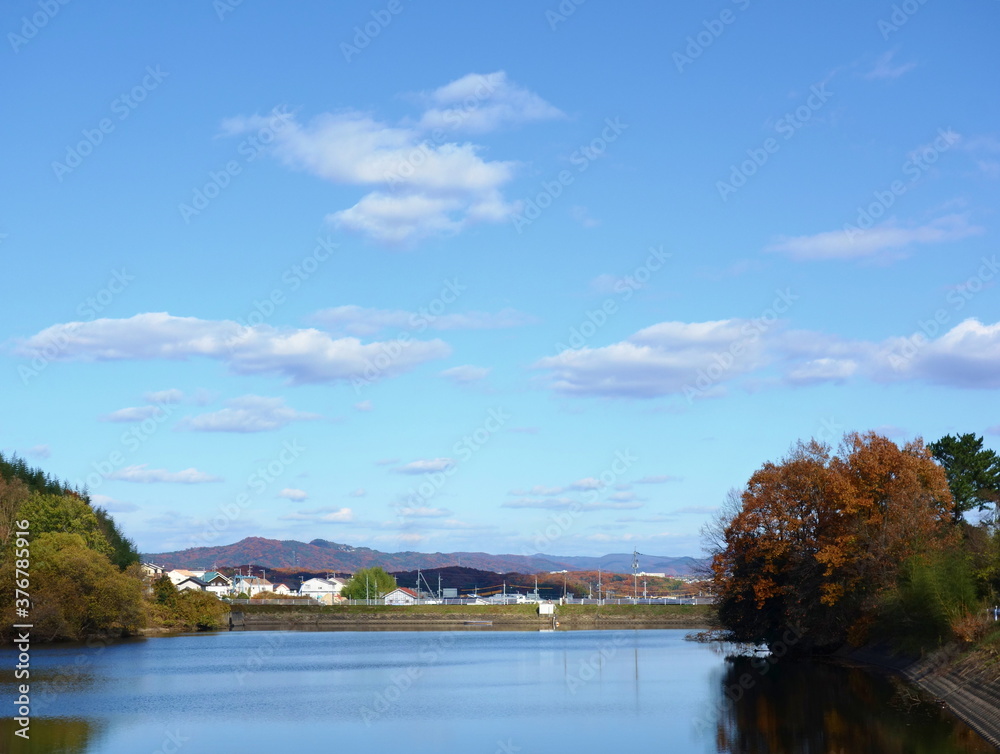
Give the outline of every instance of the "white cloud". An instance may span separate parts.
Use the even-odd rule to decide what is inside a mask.
[[[267,325],[248,327],[226,320],[219,321],[173,316],[166,313],[144,313],[125,319],[103,319],[54,325],[18,343],[15,350],[22,355],[32,356],[47,347],[52,360],[106,361],[127,360],[184,360],[199,356],[225,362],[232,372],[243,375],[274,374],[285,376],[291,384],[321,383],[365,379],[367,373],[376,379],[397,376],[428,360],[447,357],[452,350],[441,340],[422,341],[416,340],[363,343],[354,337],[336,338],[316,329],[281,329]]]
[[[652,476],[645,476],[635,481],[636,484],[660,484],[672,482],[681,481],[682,477],[670,475],[654,475]]]
[[[366,489],[362,488],[358,488],[349,493],[349,496],[357,498],[363,497],[367,495]]]
[[[767,247],[765,251],[783,253],[794,259],[803,260],[854,259],[874,256],[890,250],[901,250],[915,244],[937,244],[961,240],[985,232],[981,226],[969,225],[967,214],[953,214],[938,218],[922,226],[901,227],[893,220],[866,230],[847,228],[843,230],[821,232],[814,235],[791,237],[780,237]]]
[[[373,405],[371,400],[366,400],[358,403],[354,405],[355,410],[362,412],[371,412],[373,409]]]
[[[45,444],[39,444],[31,447],[27,449],[26,454],[30,457],[45,459],[51,457],[51,449],[49,445]]]
[[[886,52],[877,59],[872,69],[864,75],[865,78],[872,79],[895,79],[914,69],[918,64],[913,61],[903,64],[893,65],[893,59],[898,51],[898,47]]]
[[[128,407],[117,410],[100,417],[100,421],[107,422],[140,422],[150,418],[155,418],[164,412],[156,406],[142,406],[140,407]]]
[[[338,508],[326,507],[286,514],[279,517],[280,520],[299,521],[303,521],[317,523],[351,523],[354,519],[354,514],[352,509],[344,507]]]
[[[180,403],[184,397],[183,391],[174,388],[159,391],[149,392],[144,395],[144,400],[149,403],[160,404],[173,404]]]
[[[553,389],[574,395],[643,398],[686,393],[707,374],[716,376],[711,388],[720,390],[722,383],[748,377],[753,373],[757,387],[768,384],[801,386],[866,379],[876,382],[918,381],[952,387],[990,389],[1000,387],[1000,323],[984,324],[975,319],[966,319],[931,340],[921,331],[880,341],[845,340],[819,332],[791,331],[779,327],[745,330],[740,320],[706,323],[667,323],[641,331],[625,342],[601,348],[574,350],[540,361],[538,367],[550,370]],[[665,349],[680,336],[684,347]],[[654,479],[671,480],[667,477],[648,477],[638,483],[651,483]],[[700,332],[702,340],[692,336]]]
[[[409,474],[423,474],[444,471],[454,466],[454,460],[449,458],[436,458],[434,459],[426,459],[414,461],[395,469],[396,473]]]
[[[585,228],[592,228],[600,225],[601,222],[591,216],[588,209],[582,206],[575,206],[570,209],[570,215],[572,219]]]
[[[419,518],[429,518],[442,517],[451,515],[451,511],[447,509],[422,506],[416,507],[401,507],[397,509],[397,513],[401,516]]]
[[[471,74],[423,96],[429,107],[415,123],[392,125],[356,111],[322,114],[303,124],[287,113],[280,128],[274,128],[273,153],[284,163],[333,183],[372,188],[351,207],[330,213],[328,220],[338,228],[359,233],[387,245],[407,245],[431,236],[455,234],[474,224],[504,222],[515,207],[505,201],[501,190],[513,177],[516,164],[508,161],[489,161],[482,158],[483,146],[467,142],[449,141],[448,131],[461,130],[482,133],[504,127],[561,116],[560,112],[536,95],[510,82],[503,71],[484,75]],[[269,119],[255,116],[228,118],[222,127],[231,136],[253,131],[269,124]]]
[[[486,378],[492,370],[490,368],[467,365],[463,365],[443,370],[440,375],[449,379],[458,384],[465,385],[480,381]]]
[[[426,130],[440,129],[484,133],[529,122],[563,118],[563,113],[534,93],[510,81],[503,70],[487,74],[468,74],[424,96],[430,106],[421,117],[420,127]]]
[[[298,502],[304,501],[308,498],[308,494],[304,490],[293,488],[284,488],[278,493],[278,497]]]
[[[95,493],[89,496],[93,505],[100,507],[111,513],[125,513],[132,512],[139,510],[139,506],[133,503],[120,501],[114,499],[109,496]]]
[[[537,322],[535,318],[510,308],[494,313],[477,311],[432,315],[425,311],[412,312],[401,310],[366,308],[354,305],[345,305],[319,311],[309,319],[331,330],[359,336],[372,336],[386,329],[413,330],[431,329],[444,331],[453,330],[501,329],[521,326]]]
[[[226,402],[227,407],[217,411],[186,418],[177,424],[178,429],[206,432],[227,432],[248,433],[280,430],[293,421],[314,420],[320,418],[317,414],[299,412],[287,406],[283,398],[271,398],[253,395],[246,395]]]
[[[186,469],[176,472],[170,472],[164,469],[149,469],[147,464],[139,464],[125,467],[109,475],[107,479],[138,483],[173,483],[188,484],[222,482],[222,478],[191,468]]]
[[[535,368],[546,370],[551,374],[553,388],[559,392],[578,395],[596,395],[644,398],[683,393],[685,388],[693,386],[701,370],[707,370],[716,365],[720,354],[726,353],[737,343],[740,347],[740,357],[732,359],[729,367],[723,371],[726,380],[732,379],[764,364],[767,360],[758,325],[752,320],[732,319],[700,323],[666,322],[643,329],[624,341],[603,347],[573,349],[536,361]]]

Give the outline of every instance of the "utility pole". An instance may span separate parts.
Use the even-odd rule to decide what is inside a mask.
[[[633,556],[632,565],[634,584],[634,600],[638,599],[637,598],[637,579],[638,557],[638,553],[636,549],[634,549]]]
[[[602,604],[602,573],[600,568],[599,570],[598,594],[598,605]]]

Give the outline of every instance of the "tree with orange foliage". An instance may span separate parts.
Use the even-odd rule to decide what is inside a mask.
[[[735,640],[768,643],[778,640],[791,627],[806,638],[803,646],[829,646],[863,639],[882,593],[896,583],[901,565],[909,558],[940,545],[952,515],[953,501],[943,472],[919,439],[900,448],[886,438],[871,432],[846,434],[836,456],[831,456],[829,447],[815,441],[797,443],[781,463],[767,463],[753,474],[741,496],[742,506],[723,529],[723,546],[714,548],[712,566],[721,622]]]

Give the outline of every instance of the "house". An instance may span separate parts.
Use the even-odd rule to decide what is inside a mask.
[[[184,581],[190,578],[197,578],[196,574],[191,571],[183,569],[175,569],[170,571],[166,574],[174,585],[177,586]]]
[[[140,564],[144,576],[152,578],[154,580],[164,574],[167,570],[163,567],[152,563],[144,562]]]
[[[274,586],[273,593],[281,595],[290,595],[294,593],[287,585],[282,583],[279,583]]]
[[[196,576],[190,576],[175,584],[178,591],[190,590],[199,591],[206,591],[207,584]]]
[[[214,594],[220,597],[230,592],[232,588],[232,580],[220,573],[215,571],[209,571],[200,576],[200,580],[206,584],[205,590]]]
[[[233,577],[232,591],[237,594],[245,593],[251,598],[263,592],[268,592],[273,591],[274,585],[265,578],[247,576],[239,574]]]
[[[335,577],[323,578],[317,578],[306,579],[301,585],[299,589],[299,594],[304,597],[311,597],[327,604],[332,604],[332,602],[338,599],[341,591],[347,583]]]
[[[415,604],[418,598],[416,592],[408,588],[402,587],[398,587],[384,596],[384,601],[386,605],[411,605]]]

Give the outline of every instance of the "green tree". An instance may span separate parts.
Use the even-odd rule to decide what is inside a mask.
[[[340,594],[348,599],[376,599],[394,590],[397,586],[395,578],[387,573],[380,566],[362,569],[356,572]]]
[[[997,503],[1000,498],[1000,458],[995,451],[983,448],[983,438],[971,433],[954,436],[948,435],[928,445],[933,456],[944,468],[949,487],[955,500],[954,519],[956,523],[963,519],[964,513],[975,508],[982,510]]]
[[[33,635],[43,640],[77,640],[96,635],[124,635],[133,632],[145,624],[142,582],[131,574],[122,572],[105,556],[88,547],[83,537],[78,533],[46,532],[33,536],[31,547],[31,580]],[[0,570],[0,602],[4,607],[3,623],[8,628],[17,621],[13,612],[16,559],[8,558]]]
[[[114,551],[103,531],[100,520],[95,512],[86,501],[71,495],[63,495],[32,493],[21,505],[17,513],[17,519],[27,519],[30,523],[30,530],[33,536],[46,532],[53,532],[79,534],[83,539],[86,546],[106,556],[112,556]]]
[[[164,574],[157,579],[153,584],[153,598],[156,603],[172,607],[177,604],[178,591],[168,575]]]
[[[133,541],[125,536],[118,524],[106,510],[96,506],[93,510],[100,528],[111,548],[110,558],[120,569],[124,570],[129,566],[140,562],[140,557]]]

